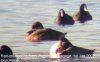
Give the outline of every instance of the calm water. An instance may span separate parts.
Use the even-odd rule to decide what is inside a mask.
[[[90,49],[96,49],[95,54],[94,52],[94,57],[96,58],[100,57],[100,1],[98,0],[0,0],[0,45],[4,45],[3,44],[10,46],[16,55],[21,54],[33,54],[35,52],[41,52],[43,53],[47,52],[48,53],[51,46],[53,44],[58,41],[48,41],[37,43],[32,43],[25,40],[25,33],[32,28],[31,27],[31,26],[34,21],[41,21],[39,22],[43,23],[44,27],[49,28],[55,29],[62,32],[68,32],[68,34],[66,36],[74,45],[79,46]],[[86,3],[88,7],[89,12],[92,14],[93,18],[93,20],[88,22],[85,24],[81,24],[77,22],[73,26],[69,26],[61,27],[63,26],[54,25],[54,20],[56,17],[59,10],[59,9],[63,8],[69,15],[74,15],[79,9],[79,7],[81,3]],[[29,61],[32,62],[37,62],[35,61]],[[87,62],[86,61],[83,61],[83,62]],[[87,61],[88,62],[90,62],[91,61]]]

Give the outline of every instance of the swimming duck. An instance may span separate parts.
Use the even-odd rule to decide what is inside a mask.
[[[60,58],[60,56],[64,53],[62,52],[66,52],[63,50],[67,50],[66,51],[70,49],[69,46],[73,45],[71,43],[71,41],[70,43],[68,39],[64,37],[60,37],[58,42],[57,42],[51,46],[50,51],[50,57],[53,58]]]
[[[80,58],[81,56],[88,57],[92,57],[93,53],[94,53],[95,49],[91,50],[93,49],[88,49],[81,47],[74,46],[71,42],[68,42],[70,41],[66,38],[62,37],[63,38],[59,39],[59,41],[52,46],[51,45],[50,53],[50,57],[53,58],[63,58],[63,55],[65,55],[69,56],[73,58],[77,56],[77,58]]]
[[[88,10],[87,12],[87,6],[84,2],[83,4],[81,4],[79,12],[74,15],[73,18],[75,21],[80,21],[78,22],[83,23],[87,21],[92,20],[92,16],[91,15],[89,12]]]
[[[15,55],[14,55],[12,50],[9,46],[5,45],[1,45],[0,48],[0,56],[1,54],[0,59],[2,59],[1,62],[2,62],[2,60],[6,61],[5,60],[8,62],[10,62],[6,60],[8,60],[12,61],[17,62],[16,59]]]
[[[56,24],[65,26],[63,25],[73,25],[74,23],[74,22],[73,18],[69,15],[65,13],[64,9],[60,9],[57,17],[54,22]]]
[[[26,36],[26,40],[33,42],[39,42],[45,40],[58,40],[60,36],[65,36],[66,33],[63,33],[49,28],[43,28],[45,29],[40,29],[33,31],[35,32],[30,32],[30,34]]]
[[[72,58],[76,58],[75,57],[77,58],[84,57],[92,57],[95,50],[96,49],[87,49],[85,48],[72,45],[73,46],[68,47],[66,51],[65,49],[61,54],[62,55],[71,55]]]

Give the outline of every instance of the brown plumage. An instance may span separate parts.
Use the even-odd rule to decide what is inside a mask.
[[[94,53],[95,49],[92,50],[80,47],[74,46],[70,46],[70,47],[66,49],[68,50],[64,50],[61,55],[71,55],[71,57],[92,57],[93,53]]]
[[[61,37],[57,43],[56,42],[56,46],[55,43],[50,50],[50,53],[51,57],[59,58],[62,57],[63,59],[63,55],[66,55],[72,57],[72,58],[77,57],[77,58],[84,57],[91,57],[93,54],[95,50],[95,49],[92,50],[80,47],[74,46],[67,38]],[[54,51],[55,51],[55,52],[54,53]]]
[[[31,32],[31,34],[26,36],[26,39],[29,41],[34,42],[38,42],[44,40],[55,40],[59,39],[60,36],[65,36],[66,33],[63,33],[52,29],[46,28],[44,29],[40,29],[36,30],[33,32]]]
[[[63,25],[73,25],[74,24],[74,20],[73,19],[70,15],[66,14],[64,10],[62,9],[60,9],[57,17],[54,22],[55,22],[55,24],[61,25],[65,26]]]
[[[43,29],[44,28],[41,22],[36,21],[36,23],[35,21],[32,25],[32,29],[27,32],[26,35],[29,35],[35,31],[35,30],[39,29]]]
[[[64,37],[60,37],[58,42],[52,45],[52,47],[50,49],[50,57],[53,58],[60,58],[60,56],[64,50],[68,49],[68,47],[72,45],[71,42],[70,43],[68,39]]]
[[[32,25],[32,29],[40,29],[44,28],[42,24],[43,23],[41,23],[37,21],[38,22],[34,22]]]
[[[75,21],[80,21],[78,22],[83,23],[87,21],[92,20],[92,16],[91,15],[86,9],[87,9],[87,5],[85,4],[81,4],[79,12],[74,15],[73,18]]]

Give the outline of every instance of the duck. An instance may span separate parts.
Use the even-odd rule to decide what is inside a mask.
[[[58,40],[60,36],[66,37],[64,36],[68,33],[67,32],[63,33],[59,31],[53,30],[55,29],[48,28],[44,28],[42,29],[38,29],[32,32],[30,32],[30,34],[26,36],[26,40],[33,42],[47,41],[46,40],[48,41],[51,40]]]
[[[72,17],[72,16],[69,15],[65,13],[64,9],[60,9],[57,17],[56,18],[54,22],[55,24],[64,26],[65,25],[73,25],[75,22]]]
[[[57,42],[51,46],[50,50],[49,54],[50,52],[50,57],[53,58],[65,58],[62,56],[66,56],[64,55],[71,57],[72,58],[76,58],[74,57],[80,58],[81,56],[88,57],[92,57],[95,50],[96,49],[89,49],[77,46],[73,45],[67,38],[63,37],[61,37],[58,42]]]
[[[10,47],[6,45],[2,45],[1,47],[0,45],[0,53],[4,54],[7,55],[5,54],[13,55],[13,53]]]
[[[82,5],[81,3],[80,9],[73,17],[74,21],[79,21],[81,23],[85,23],[87,21],[92,20],[92,16],[89,12],[88,10],[87,12],[87,6],[84,2]]]
[[[61,58],[61,55],[65,55],[62,53],[66,52],[63,50],[67,50],[66,51],[70,49],[69,46],[73,45],[71,43],[71,41],[70,43],[68,39],[64,37],[60,37],[58,41],[59,42],[54,43],[51,47],[49,52],[50,54],[50,58]]]
[[[1,57],[0,55],[1,60],[14,60],[12,61],[16,62],[16,58],[14,54],[13,53],[12,49],[8,46],[6,45],[0,45],[0,53]],[[6,57],[5,58],[5,56],[6,56]]]

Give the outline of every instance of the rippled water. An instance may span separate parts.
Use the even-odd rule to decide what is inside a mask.
[[[86,48],[91,49],[96,49],[94,55],[97,59],[100,55],[100,12],[99,14],[100,8],[100,1],[98,0],[0,0],[0,45],[4,45],[3,44],[7,45],[11,47],[15,55],[22,54],[23,56],[23,54],[27,55],[28,54],[36,54],[37,52],[41,54],[42,53],[46,53],[48,54],[50,48],[52,44],[53,44],[58,41],[43,41],[39,43],[32,43],[25,40],[25,33],[32,28],[31,27],[31,26],[34,21],[41,21],[39,22],[43,23],[44,27],[49,28],[55,29],[62,32],[68,32],[68,35],[67,33],[66,38],[68,38],[72,44]],[[63,8],[69,15],[74,15],[79,9],[80,4],[83,4],[81,3],[86,3],[88,7],[89,12],[92,14],[93,18],[93,20],[88,22],[85,24],[81,24],[77,22],[73,26],[69,26],[61,27],[63,26],[54,25],[54,20],[56,17],[59,10],[59,9]],[[83,62],[85,62],[84,60]],[[89,62],[88,60],[87,62]]]

